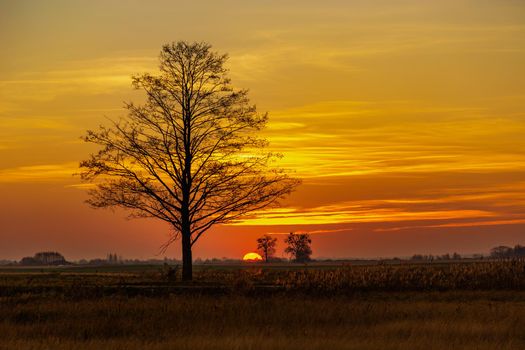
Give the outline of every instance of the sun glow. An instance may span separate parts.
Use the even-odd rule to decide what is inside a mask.
[[[261,255],[258,254],[253,252],[248,252],[250,253],[245,254],[243,258],[243,261],[252,262],[258,261],[262,261],[262,259]]]

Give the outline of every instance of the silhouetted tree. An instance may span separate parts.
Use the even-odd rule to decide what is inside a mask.
[[[266,262],[268,262],[271,257],[275,254],[275,249],[277,241],[277,239],[272,237],[269,235],[265,234],[265,235],[257,239],[257,248],[262,255]]]
[[[182,243],[183,267],[182,275],[184,280],[192,279],[192,247],[205,231],[216,224],[230,222],[255,211],[276,205],[279,199],[288,194],[298,185],[298,180],[290,178],[283,170],[269,166],[279,155],[265,151],[268,142],[256,136],[267,124],[267,114],[258,114],[254,105],[250,104],[246,90],[234,90],[224,66],[228,56],[211,51],[211,46],[205,43],[177,42],[163,46],[160,56],[160,71],[158,75],[144,74],[133,77],[133,86],[145,92],[146,100],[143,105],[127,104],[128,118],[112,122],[109,127],[101,126],[98,131],[88,131],[84,141],[103,146],[100,151],[81,163],[81,178],[87,181],[97,181],[96,188],[90,190],[88,203],[96,208],[117,206],[130,210],[130,217],[154,217],[169,223],[173,229],[170,237],[163,247],[163,251],[180,236]]]
[[[513,253],[515,257],[524,257],[525,255],[525,246],[519,245],[520,244],[514,246]]]
[[[45,265],[56,265],[65,264],[66,262],[65,258],[60,253],[56,252],[39,252],[34,255],[34,259],[38,262]]]
[[[507,258],[512,257],[513,253],[513,249],[509,247],[505,246],[499,246],[491,249],[490,254],[491,257],[496,258]]]
[[[432,255],[428,255],[414,254],[410,259],[410,260],[419,261],[427,261],[432,262],[437,257],[435,257]],[[439,259],[442,258],[438,256],[437,258]],[[442,256],[445,257],[449,254]]]
[[[33,265],[37,265],[40,263],[36,261],[34,257],[23,257],[20,262],[21,265],[28,265],[26,266]]]
[[[293,260],[297,262],[307,262],[311,260],[310,255],[311,257],[312,251],[310,246],[311,240],[307,233],[299,234],[290,233],[285,239],[285,243],[288,245],[285,249],[285,253],[290,254]]]
[[[67,264],[67,262],[64,257],[64,256],[57,252],[38,252],[32,257],[25,257],[19,262],[23,265],[60,265]]]
[[[107,257],[107,262],[111,264],[117,264],[119,262],[119,258],[116,253],[109,253]]]

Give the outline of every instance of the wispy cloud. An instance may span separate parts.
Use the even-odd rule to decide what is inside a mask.
[[[15,78],[0,80],[0,93],[4,98],[0,105],[0,111],[18,110],[23,107],[18,104],[30,101],[48,101],[60,96],[73,94],[80,95],[102,94],[131,88],[131,75],[156,70],[157,64],[157,57],[133,56],[135,57],[111,57],[88,60],[81,60],[73,61],[58,69],[43,71],[25,72],[18,74]]]
[[[373,102],[332,101],[272,113],[272,119],[278,125],[287,125],[285,129],[270,127],[267,135],[274,148],[285,153],[284,163],[296,169],[304,177],[348,176],[383,173],[404,173],[462,171],[503,171],[525,169],[525,154],[517,151],[516,146],[521,145],[521,133],[525,131],[525,120],[522,116],[506,115],[491,117],[488,111],[475,107],[431,107],[416,101],[395,101]]]
[[[31,182],[54,181],[69,181],[73,178],[73,174],[78,172],[78,163],[65,163],[63,164],[56,164],[34,165],[3,169],[0,169],[0,182]]]
[[[506,183],[484,187],[466,187],[446,188],[440,193],[439,187],[425,186],[419,188],[412,185],[412,192],[408,198],[405,187],[410,185],[411,178],[407,178],[397,192],[390,189],[388,194],[381,193],[381,188],[377,189],[370,187],[366,196],[373,199],[359,198],[359,192],[352,193],[352,186],[344,186],[344,180],[339,191],[347,191],[345,196],[331,197],[331,203],[317,207],[314,201],[307,205],[262,211],[251,217],[236,222],[231,225],[258,226],[280,226],[319,227],[316,225],[349,224],[380,224],[376,231],[395,231],[419,228],[432,228],[490,226],[522,223],[525,219],[521,209],[525,202],[525,182]],[[310,195],[319,197],[320,193],[313,188],[307,191]],[[381,182],[381,175],[376,178]],[[386,183],[384,188],[391,188]],[[350,228],[345,225],[345,231]]]
[[[490,212],[479,210],[451,210],[417,211],[410,212],[388,208],[357,208],[349,207],[344,204],[313,208],[303,210],[289,208],[282,210],[269,210],[265,212],[257,213],[255,217],[248,219],[240,220],[230,225],[259,226],[296,225],[310,225],[331,224],[354,223],[387,222],[392,222],[416,220],[446,220],[462,218],[480,218],[494,216]]]
[[[335,233],[347,232],[352,231],[352,228],[344,228],[342,229],[324,229],[318,230],[320,229],[306,230],[297,230],[291,231],[294,233],[298,234],[307,233],[311,235]],[[287,231],[289,232],[269,232],[266,234],[271,235],[287,235],[291,232]]]
[[[525,223],[525,219],[520,218],[518,219],[513,219],[491,220],[483,220],[464,222],[452,222],[439,224],[427,225],[416,225],[396,227],[384,228],[379,228],[373,230],[379,232],[392,232],[397,231],[418,229],[435,228],[443,228],[466,227],[496,226],[507,225],[512,225],[521,224]]]

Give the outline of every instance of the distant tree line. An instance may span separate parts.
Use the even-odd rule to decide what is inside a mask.
[[[32,257],[25,257],[21,259],[20,264],[29,266],[34,265],[64,265],[68,264],[64,256],[57,252],[47,251],[49,252],[41,252],[37,253]]]
[[[297,234],[292,232],[288,234],[284,241],[287,245],[284,251],[290,258],[293,262],[303,263],[311,261],[311,256],[312,252],[310,235],[306,233]],[[169,264],[173,265],[180,264],[182,260],[165,258],[163,259],[149,259],[145,260],[133,259],[125,259],[115,253],[109,253],[105,259],[93,259],[89,260],[83,259],[76,262],[76,264],[98,266],[112,264],[143,265],[146,264],[154,265]],[[45,252],[40,252],[31,257],[23,257],[18,264],[26,266],[59,265],[68,265],[73,263],[67,261],[61,253],[50,251]],[[257,239],[257,250],[266,262],[284,262],[288,259],[274,256],[277,244],[277,239],[267,234]],[[521,258],[525,257],[525,246],[517,244],[513,247],[505,246],[499,246],[495,247],[490,250],[490,258],[497,259],[504,259]],[[435,255],[430,255],[416,254],[408,259],[412,261],[443,261],[460,260],[464,258],[456,252],[451,254]],[[196,259],[195,264],[237,264],[241,260],[223,257],[223,258]],[[0,265],[17,265],[16,261],[0,260]],[[475,254],[468,257],[468,259],[482,259],[485,257],[481,254]],[[322,261],[342,261],[346,259],[322,259]],[[406,259],[393,258],[390,260],[404,260]]]
[[[97,258],[88,260],[86,259],[82,259],[77,262],[80,265],[85,265],[98,266],[119,264],[126,265],[156,265],[169,264],[173,265],[182,263],[180,259],[170,259],[166,258],[162,259],[148,259],[144,260],[136,259],[125,259],[121,256],[117,256],[119,255],[112,253],[107,255],[106,259],[101,258]]]
[[[452,255],[448,253],[447,254],[439,255],[426,255],[416,254],[411,257],[410,260],[419,261],[424,261],[445,260],[459,260],[463,257],[459,254],[455,252]]]
[[[495,247],[490,250],[490,257],[493,258],[501,259],[506,258],[514,258],[525,257],[525,246],[523,246],[518,244],[513,247],[503,246],[499,246]]]

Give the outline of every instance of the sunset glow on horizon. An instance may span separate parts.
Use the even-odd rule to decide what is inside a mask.
[[[48,2],[12,1],[0,2],[0,168],[0,259],[18,259],[42,250],[56,250],[73,259],[96,257],[115,251],[126,257],[158,257],[159,248],[168,238],[169,228],[153,220],[125,220],[125,213],[90,209],[85,203],[87,186],[78,179],[78,163],[97,149],[79,139],[85,131],[124,115],[123,101],[141,102],[145,96],[131,88],[132,74],[157,71],[159,49],[166,43],[180,40],[209,42],[217,52],[228,53],[230,74],[235,87],[250,89],[250,97],[260,112],[269,111],[270,120],[262,135],[270,142],[270,150],[284,154],[280,164],[304,182],[279,208],[268,209],[211,230],[195,246],[194,257],[240,256],[256,247],[255,238],[265,233],[283,235],[292,232],[310,232],[314,257],[358,257],[407,256],[413,254],[482,253],[497,245],[525,243],[525,5],[518,1],[479,2],[471,1],[325,1],[253,2],[228,1],[226,5],[208,1],[206,6],[168,1],[141,2],[69,1]],[[165,255],[180,257],[179,244],[174,244]],[[277,256],[283,256],[283,243],[279,240]],[[192,25],[197,18],[207,25]]]

